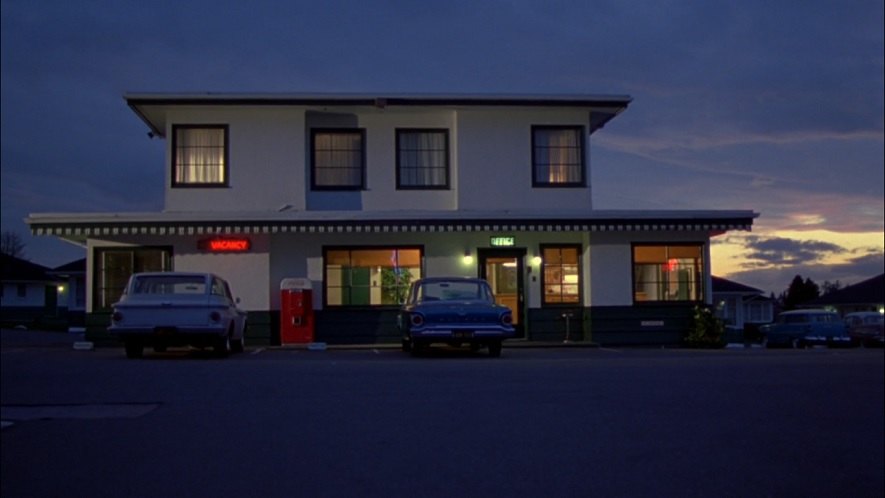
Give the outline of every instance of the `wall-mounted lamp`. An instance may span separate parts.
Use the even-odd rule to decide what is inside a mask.
[[[468,249],[464,254],[462,262],[467,265],[472,265],[474,261],[474,259],[470,251]]]
[[[542,262],[542,258],[541,257],[536,255],[531,260],[532,267],[533,266],[540,266]]]

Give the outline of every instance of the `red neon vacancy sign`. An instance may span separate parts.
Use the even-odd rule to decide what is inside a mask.
[[[251,250],[251,241],[247,238],[226,238],[217,238],[205,239],[198,242],[198,246],[200,250],[211,252],[220,252],[224,253],[229,252],[245,252]]]

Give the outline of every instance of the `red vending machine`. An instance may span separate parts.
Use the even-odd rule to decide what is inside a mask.
[[[305,344],[314,342],[314,312],[312,302],[312,282],[305,278],[285,278],[280,283],[281,294],[280,298],[281,328],[280,332],[281,344]]]

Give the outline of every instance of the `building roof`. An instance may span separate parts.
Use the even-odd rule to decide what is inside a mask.
[[[885,273],[846,287],[830,293],[803,304],[805,306],[843,305],[856,304],[873,304],[878,305],[885,304]]]
[[[758,294],[760,295],[764,293],[762,290],[745,285],[737,282],[731,281],[721,277],[712,276],[712,293],[719,293],[750,294]]]
[[[124,98],[129,106],[149,127],[152,135],[164,137],[166,127],[166,112],[170,107],[183,106],[302,106],[310,108],[349,107],[366,107],[380,110],[397,107],[444,107],[455,108],[478,107],[512,107],[585,108],[590,111],[589,130],[591,134],[627,108],[633,97],[626,95],[563,94],[443,94],[367,93],[223,93],[206,92],[202,93],[127,93]]]
[[[525,211],[301,211],[282,209],[278,211],[245,212],[76,213],[32,213],[26,220],[35,235],[52,235],[79,241],[103,235],[179,235],[273,233],[305,233],[464,232],[486,231],[541,232],[585,231],[600,232],[649,231],[702,231],[720,233],[731,230],[750,230],[757,213],[744,210],[690,210],[668,211],[635,210]]]
[[[47,282],[56,281],[47,273],[49,269],[41,265],[19,258],[2,253],[2,273],[0,273],[0,278],[5,282]]]
[[[86,258],[80,258],[57,267],[52,270],[53,273],[63,274],[80,273],[85,273],[86,269]]]

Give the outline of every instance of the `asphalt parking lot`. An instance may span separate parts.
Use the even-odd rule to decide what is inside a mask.
[[[885,351],[850,349],[767,350],[758,348],[717,350],[506,347],[502,358],[445,349],[418,359],[389,348],[325,350],[249,347],[246,352],[223,360],[197,350],[181,349],[127,361],[121,348],[74,351],[70,335],[2,330],[2,417],[13,423],[2,431],[2,496],[560,496],[882,496],[885,491]]]

